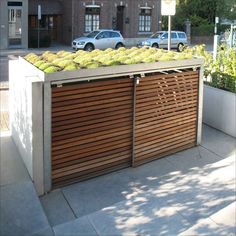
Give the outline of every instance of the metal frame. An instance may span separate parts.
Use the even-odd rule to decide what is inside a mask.
[[[43,102],[44,100],[43,109],[43,114],[44,120],[43,124],[44,136],[44,141],[43,139],[44,145],[44,191],[45,193],[51,190],[52,183],[51,179],[51,83],[47,82],[45,83],[44,84],[44,90],[43,97],[44,95]]]
[[[33,82],[32,85],[32,139],[32,145],[33,149],[32,153],[33,157],[33,180],[38,194],[40,195],[44,194],[44,145],[43,141],[44,139],[43,137],[44,133],[42,128],[43,126],[43,118],[44,120],[43,113],[43,85],[44,87],[43,82]]]
[[[150,73],[159,72],[164,73],[168,71],[186,69],[190,68],[195,69],[199,67],[203,64],[204,60],[200,58],[193,58],[195,59],[160,62],[148,63],[129,65],[124,65],[108,67],[102,67],[95,69],[83,69],[76,71],[57,72],[45,75],[45,80],[53,83],[51,84],[61,84],[80,81],[97,80],[102,79],[119,77],[126,76],[140,75]]]
[[[197,140],[196,144],[199,145],[201,144],[202,130],[202,122],[203,106],[203,75],[204,71],[203,64],[200,68],[199,75],[199,83],[198,100],[198,110],[197,115],[198,113],[197,126],[197,136],[196,140]]]
[[[132,124],[132,164],[131,162],[132,167],[134,167],[135,157],[135,133],[136,117],[136,92],[137,80],[140,78],[136,77],[132,77],[133,81],[133,112],[132,116],[133,114],[132,121],[133,119]]]

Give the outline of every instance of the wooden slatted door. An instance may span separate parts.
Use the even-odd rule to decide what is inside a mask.
[[[165,75],[161,74],[155,75],[151,75],[141,79],[139,83],[136,87],[136,104],[135,127],[134,163],[134,166],[142,164],[158,158],[178,151],[196,145],[197,108],[198,104],[198,89],[199,71],[188,71],[190,72],[177,73]]]
[[[96,82],[89,82],[52,88],[52,184],[53,188],[63,185],[86,179],[126,167],[131,165],[132,142],[133,82],[130,78],[120,78],[100,81]]]

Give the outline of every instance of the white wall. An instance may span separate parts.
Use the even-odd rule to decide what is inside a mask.
[[[204,85],[203,114],[203,122],[230,135],[234,137],[236,137],[236,94],[219,89]]]
[[[9,61],[9,78],[10,100],[10,121],[12,137],[18,149],[28,171],[35,185],[37,191],[39,195],[44,194],[44,188],[43,183],[44,179],[43,164],[43,83],[30,65],[28,69],[26,64],[19,60]]]
[[[32,92],[31,81],[26,78],[23,74],[18,61],[9,61],[9,78],[10,100],[10,121],[11,125],[12,137],[16,145],[27,168],[31,178],[33,178],[32,161],[33,163],[32,150],[32,95],[31,97]]]

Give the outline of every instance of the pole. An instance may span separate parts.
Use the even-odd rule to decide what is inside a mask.
[[[230,40],[229,45],[231,49],[233,46],[233,38],[234,34],[233,29],[233,24],[231,24],[230,33]]]
[[[171,15],[169,15],[168,18],[168,51],[172,50],[171,49]]]
[[[219,22],[219,17],[215,17],[215,21],[214,34],[213,50],[213,60],[215,63],[217,56],[217,49],[219,41],[219,38],[217,34],[217,25]]]
[[[38,43],[37,44],[39,49],[40,45],[40,20],[38,18],[38,36],[37,40],[38,38]]]
[[[38,20],[38,49],[40,46],[40,27],[41,13],[41,5],[38,5],[38,18],[37,16]]]

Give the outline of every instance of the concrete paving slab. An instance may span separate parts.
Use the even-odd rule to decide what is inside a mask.
[[[166,160],[173,164],[175,166],[180,170],[190,170],[188,171],[197,170],[202,170],[208,164],[214,163],[222,159],[220,157],[201,146],[193,148],[166,157]]]
[[[19,154],[17,149],[10,136],[6,136],[8,137],[0,137],[0,167],[0,184],[1,186],[14,183],[29,181],[31,181],[27,171]]]
[[[233,236],[235,235],[230,235],[228,231],[218,225],[214,222],[208,218],[207,219],[201,220],[194,226],[190,228],[184,232],[178,235],[181,236],[193,236],[197,235],[212,236]]]
[[[233,154],[234,155],[236,156],[236,139],[230,136],[219,131],[208,126],[204,125],[203,127],[202,138],[202,143],[201,145],[210,150],[223,157],[227,157]]]
[[[54,233],[51,227],[50,227],[46,229],[45,229],[33,234],[29,235],[26,236],[54,236]]]
[[[166,206],[162,208],[158,203],[158,201],[142,196],[143,197],[138,197],[118,203],[110,207],[105,208],[99,211],[92,214],[88,215],[88,217],[95,228],[99,235],[155,235],[175,235],[187,229],[190,225],[174,208]]]
[[[230,233],[230,234],[235,235],[236,235],[236,202],[234,202],[229,205],[216,213],[210,216],[210,219],[214,221],[216,223],[221,227],[222,227]]]
[[[58,225],[75,219],[74,213],[72,211],[70,207],[65,199],[61,190],[55,190],[40,198],[43,208],[50,224],[52,226]]]
[[[56,236],[96,236],[98,235],[93,227],[86,216],[85,216],[70,222],[65,223],[54,227],[53,228],[55,235]]]
[[[9,90],[0,90],[0,109],[1,113],[3,111],[9,111]]]
[[[151,186],[156,186],[156,189],[159,185],[159,183],[164,176],[170,173],[175,171],[175,167],[162,158],[156,161],[142,166],[137,168],[129,168],[113,173],[69,186],[62,189],[64,195],[75,213],[77,217],[83,216],[99,210],[111,205],[127,199],[139,193],[144,192]]]
[[[64,195],[75,213],[77,217],[80,217],[101,209],[107,206],[114,204],[123,200],[125,200],[125,194],[132,192],[132,183],[133,185],[132,179],[129,178],[129,175],[125,175],[124,169],[122,172],[117,172],[106,175],[82,182],[66,187],[62,189]]]
[[[6,235],[17,235],[16,233],[17,232],[21,233],[19,235],[33,234],[49,227],[50,227],[34,188],[32,182],[24,182],[3,186],[0,187],[0,208],[1,219],[5,219],[0,221],[0,228],[3,236],[5,232],[9,233]],[[9,223],[5,225],[4,221]]]
[[[209,198],[204,201],[203,199],[199,199],[196,197],[185,202],[185,204],[180,204],[176,203],[171,206],[175,207],[178,212],[192,225],[196,224],[199,220],[205,218],[209,217],[216,212],[227,206],[229,204],[235,199],[228,197],[226,199],[223,197],[213,197]]]
[[[27,231],[14,223],[10,218],[8,219],[2,211],[1,207],[0,210],[0,235],[3,236],[25,236],[29,233]]]
[[[221,206],[221,208],[209,217],[204,219],[199,220],[196,224],[182,234],[181,235],[211,235],[228,235],[232,236],[236,235],[236,202],[233,202],[225,207]],[[209,209],[207,213],[211,212],[209,211]],[[188,206],[185,207],[188,208]]]

